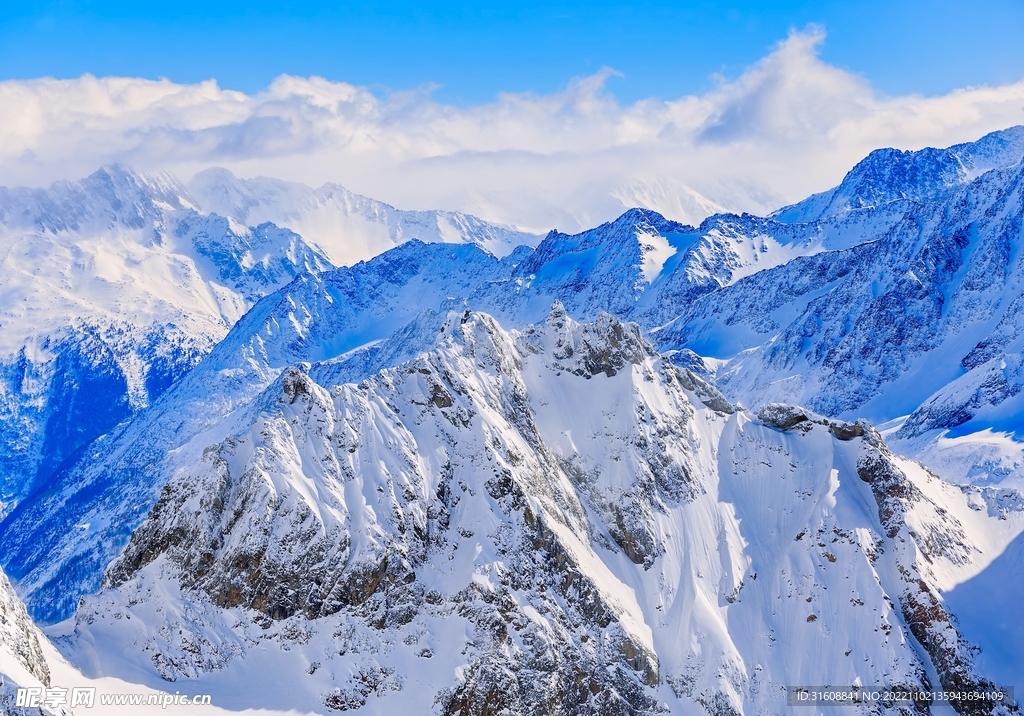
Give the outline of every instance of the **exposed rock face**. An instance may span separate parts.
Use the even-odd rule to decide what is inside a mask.
[[[761,407],[758,412],[758,419],[766,424],[781,430],[788,430],[810,420],[806,411],[794,406],[776,403],[770,403]]]
[[[970,542],[961,525],[922,493],[900,468],[876,431],[868,426],[865,439],[866,446],[857,462],[858,475],[870,485],[878,507],[879,518],[893,547],[892,560],[903,582],[898,596],[901,613],[910,631],[928,654],[943,690],[961,692],[994,692],[997,686],[976,671],[973,661],[977,648],[968,643],[958,632],[955,620],[943,605],[935,588],[928,583],[926,565],[941,558],[956,562],[969,559]],[[1019,713],[1016,704],[999,704],[991,702],[961,701],[951,704],[958,713],[972,716]],[[916,529],[908,518],[916,511]]]
[[[12,657],[26,670],[43,684],[48,686],[50,682],[50,673],[40,646],[38,631],[28,615],[25,608],[4,573],[0,569],[0,648],[5,652],[1,655],[6,659]]]
[[[628,365],[638,365],[645,359],[654,355],[653,349],[641,338],[639,327],[634,324],[623,324],[607,314],[601,315],[593,326],[586,326],[574,331],[568,329],[570,321],[561,302],[555,304],[547,322],[548,327],[557,332],[558,338],[551,354],[557,367],[588,379],[603,372],[609,378]]]
[[[860,422],[854,424],[825,418],[803,408],[779,403],[769,403],[762,406],[758,411],[758,418],[761,422],[781,430],[789,430],[795,428],[806,430],[813,424],[819,424],[827,427],[837,439],[846,441],[865,435],[866,429],[870,429],[866,423]]]

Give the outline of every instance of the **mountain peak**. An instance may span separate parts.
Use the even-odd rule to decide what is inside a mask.
[[[85,178],[75,181],[58,181],[45,190],[22,187],[3,188],[0,192],[0,224],[9,229],[27,229],[51,233],[84,231],[105,232],[116,226],[130,230],[142,230],[160,224],[167,210],[194,209],[194,202],[185,189],[174,177],[165,173],[144,173],[124,164],[115,163],[102,167]]]
[[[654,210],[639,207],[635,207],[627,210],[616,219],[606,225],[621,227],[637,227],[648,228],[661,233],[680,233],[693,230],[692,226],[671,220]]]
[[[440,211],[408,211],[356,193],[338,184],[327,183],[316,190],[304,184],[261,177],[242,179],[223,168],[210,168],[196,174],[189,183],[189,189],[206,211],[233,218],[240,223],[254,225],[268,221],[296,232],[336,265],[350,265],[370,258],[411,239],[419,239],[425,242],[474,243],[498,257],[506,255],[519,245],[535,245],[540,237],[488,222],[462,212]]]
[[[850,170],[839,186],[777,211],[772,216],[778,220],[789,223],[800,223],[903,200],[921,203],[944,199],[949,193],[987,171],[1016,165],[1024,156],[1024,126],[1015,126],[991,133],[976,141],[954,145],[944,149],[929,148],[913,151],[886,148],[874,150]]]

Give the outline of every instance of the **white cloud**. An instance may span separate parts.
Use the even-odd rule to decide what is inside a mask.
[[[452,208],[534,229],[573,229],[613,217],[628,203],[642,203],[681,219],[697,220],[716,206],[761,212],[836,184],[848,168],[873,148],[944,146],[1024,121],[1024,82],[1001,87],[966,88],[939,97],[882,97],[862,78],[820,61],[816,53],[824,32],[813,28],[795,32],[734,82],[723,82],[707,94],[666,101],[651,99],[623,106],[603,88],[611,69],[572,82],[564,91],[552,95],[502,94],[488,105],[459,107],[436,103],[428,89],[379,97],[362,87],[315,78],[279,77],[266,91],[251,96],[221,89],[212,81],[191,85],[127,78],[44,79],[0,82],[0,174],[5,184],[40,184],[87,174],[102,164],[118,160],[144,169],[168,170],[184,178],[207,166],[222,165],[242,176],[262,174],[312,184],[333,181],[405,208]]]

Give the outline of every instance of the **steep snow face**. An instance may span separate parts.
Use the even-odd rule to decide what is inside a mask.
[[[101,169],[80,182],[59,182],[48,189],[0,188],[0,242],[3,262],[2,349],[6,355],[17,351],[29,336],[53,326],[64,325],[77,316],[125,317],[132,323],[144,322],[161,309],[153,305],[161,302],[176,307],[201,303],[201,278],[180,262],[171,262],[161,246],[166,229],[166,212],[192,208],[184,189],[167,176],[145,176],[117,166]]]
[[[963,185],[989,170],[1013,166],[1024,158],[1024,126],[1017,126],[991,133],[978,141],[956,145],[943,149],[928,148],[917,151],[902,151],[894,149],[880,149],[873,152],[850,171],[839,186],[829,191],[814,195],[797,204],[780,209],[772,215],[777,220],[789,223],[807,222],[860,209],[880,207],[893,202],[927,202],[944,200]]]
[[[536,250],[519,260],[504,284],[484,287],[473,298],[497,313],[526,322],[542,320],[554,296],[565,301],[566,308],[572,315],[593,318],[602,310],[621,316],[629,312],[661,273],[670,272],[675,265],[671,258],[694,240],[695,231],[692,227],[669,221],[649,210],[631,209],[616,220],[577,235],[567,235],[552,231],[538,246]],[[661,263],[655,273],[651,262]]]
[[[305,185],[266,178],[239,179],[226,169],[214,168],[198,173],[189,184],[189,191],[205,211],[232,218],[242,224],[253,225],[269,222],[296,231],[337,265],[348,265],[371,258],[410,239],[418,239],[425,242],[472,243],[502,258],[519,245],[535,246],[541,237],[504,226],[493,224],[460,212],[434,211],[402,211],[384,203],[354,193],[337,184],[327,184],[315,190]]]
[[[93,676],[192,679],[222,707],[453,714],[552,711],[565,714],[734,713],[785,712],[785,684],[866,683],[922,688],[986,686],[938,594],[982,572],[994,554],[1024,529],[1024,514],[1012,508],[1000,517],[972,509],[968,496],[892,455],[870,427],[831,421],[785,406],[769,406],[756,418],[736,410],[704,380],[657,354],[635,327],[604,315],[591,325],[574,323],[557,304],[544,324],[508,333],[486,314],[449,312],[430,352],[355,384],[320,385],[300,365],[284,371],[244,421],[224,420],[207,433],[217,441],[169,481],[155,507],[106,574],[103,590],[80,606],[74,634],[61,648]]]
[[[248,306],[253,304],[263,296],[283,286],[300,273],[318,273],[335,267],[322,253],[306,243],[299,235],[268,222],[249,228],[217,215],[204,216],[195,212],[178,212],[171,217],[172,232],[179,251],[194,258],[205,276],[210,276],[242,297]]]
[[[185,190],[172,176],[164,174],[143,175],[120,165],[113,165],[101,169],[81,181],[60,181],[46,189],[0,187],[0,224],[9,232],[17,230],[51,233],[98,231],[118,226],[134,229],[149,229],[160,222],[164,210],[196,208]]]

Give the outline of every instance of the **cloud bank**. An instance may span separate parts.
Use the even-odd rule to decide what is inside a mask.
[[[864,79],[822,61],[817,53],[824,31],[813,28],[792,34],[734,81],[724,81],[707,93],[670,100],[650,99],[623,106],[604,88],[612,69],[574,81],[556,95],[503,94],[487,105],[462,107],[436,103],[428,89],[377,96],[365,88],[318,78],[281,77],[255,96],[222,89],[213,80],[190,85],[130,78],[43,79],[0,82],[0,183],[37,185],[81,176],[115,160],[146,170],[166,170],[185,180],[201,168],[224,166],[241,176],[265,175],[315,185],[330,181],[404,208],[454,208],[531,230],[574,229],[612,218],[625,206],[644,205],[677,219],[695,221],[716,210],[764,212],[836,184],[854,163],[875,147],[945,146],[1024,122],[1024,82],[998,87],[965,88],[942,96],[881,97]]]

